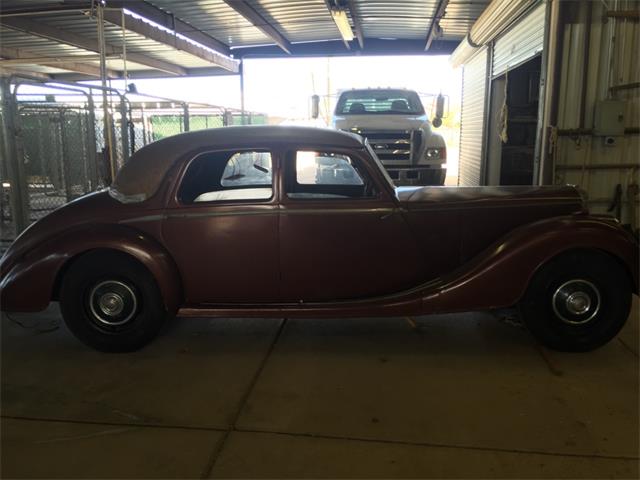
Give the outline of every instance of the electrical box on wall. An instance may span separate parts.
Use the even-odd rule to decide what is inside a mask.
[[[595,107],[594,128],[594,134],[600,136],[611,136],[624,135],[625,122],[624,119],[626,105],[624,101],[618,100],[604,100],[597,102]]]

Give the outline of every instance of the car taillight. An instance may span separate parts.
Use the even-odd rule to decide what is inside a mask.
[[[445,160],[446,158],[446,147],[440,147],[436,148],[427,148],[425,155],[425,159],[432,160]]]

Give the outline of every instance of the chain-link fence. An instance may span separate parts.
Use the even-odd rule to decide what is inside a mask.
[[[25,77],[0,78],[2,106],[0,110],[0,176],[2,187],[0,193],[0,251],[4,250],[20,231],[31,223],[75,198],[108,185],[115,174],[133,152],[154,141],[183,132],[231,125],[267,123],[267,116],[245,111],[244,120],[240,111],[211,105],[190,103],[133,93],[124,94],[115,90],[81,84],[61,83],[52,84]]]

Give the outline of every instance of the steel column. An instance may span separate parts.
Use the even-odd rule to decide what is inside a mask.
[[[3,135],[5,139],[3,156],[7,164],[7,172],[11,190],[10,195],[11,214],[15,225],[16,236],[30,224],[29,213],[29,203],[27,179],[24,169],[24,160],[18,138],[20,133],[17,126],[18,118],[17,99],[11,94],[11,84],[9,78],[1,78],[0,83],[0,93],[2,98],[3,120]]]

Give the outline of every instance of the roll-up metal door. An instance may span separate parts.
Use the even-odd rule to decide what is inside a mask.
[[[466,186],[480,185],[481,181],[481,172],[484,130],[485,104],[487,72],[487,49],[485,47],[463,66],[463,83],[461,121],[458,185]]]
[[[493,49],[492,78],[502,74],[509,69],[520,64],[533,57],[543,49],[546,11],[546,2],[542,2],[527,14],[503,35],[496,40]]]

